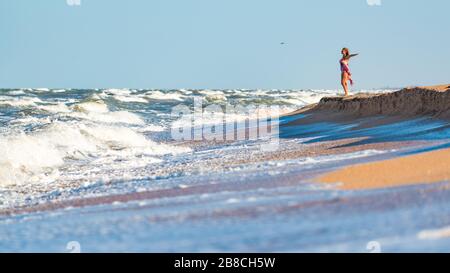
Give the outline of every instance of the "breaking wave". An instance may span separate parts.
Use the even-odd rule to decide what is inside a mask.
[[[49,183],[65,179],[78,169],[84,172],[97,171],[102,172],[106,180],[121,179],[115,174],[110,174],[115,169],[131,169],[153,164],[164,164],[168,156],[182,154],[192,151],[179,144],[173,144],[168,136],[171,126],[177,126],[177,120],[171,116],[171,108],[180,104],[192,105],[195,97],[203,98],[205,104],[232,105],[253,105],[280,106],[280,111],[276,114],[284,114],[308,104],[318,102],[322,97],[337,94],[332,90],[169,90],[96,89],[92,90],[65,89],[6,89],[0,90],[0,175],[0,186],[31,183]],[[203,124],[219,123],[223,121],[209,117],[210,113],[205,110]],[[237,122],[249,117],[236,112],[231,118]],[[272,117],[273,113],[269,112],[264,114]]]

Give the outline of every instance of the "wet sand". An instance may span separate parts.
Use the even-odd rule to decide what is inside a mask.
[[[446,149],[422,154],[415,155],[383,161],[347,167],[341,170],[329,173],[318,178],[318,181],[325,183],[341,183],[340,188],[347,190],[354,190],[371,189],[393,187],[416,184],[420,184],[450,181],[450,149]]]
[[[77,198],[70,200],[60,200],[56,199],[52,202],[30,206],[22,206],[9,208],[0,210],[0,215],[13,215],[70,208],[76,208],[97,205],[112,204],[116,202],[126,202],[155,199],[160,199],[194,195],[206,194],[224,191],[235,192],[258,189],[281,188],[300,184],[306,181],[310,181],[319,174],[317,169],[312,171],[304,171],[294,176],[280,176],[276,178],[271,177],[249,181],[245,184],[239,183],[215,184],[207,183],[196,186],[184,188],[173,188],[152,190],[148,191],[122,194],[93,197]],[[421,141],[390,142],[350,145],[354,143],[358,143],[363,139],[357,138],[348,139],[315,143],[306,145],[302,144],[293,144],[287,147],[282,145],[282,150],[275,152],[248,154],[237,158],[226,158],[210,159],[203,161],[196,162],[195,166],[187,164],[180,164],[171,169],[171,171],[182,172],[189,171],[194,172],[194,167],[198,170],[203,170],[218,171],[244,165],[255,164],[262,164],[269,161],[276,161],[280,162],[288,160],[303,159],[308,157],[312,157],[343,154],[371,150],[385,151],[402,148],[415,148],[424,147],[431,144]],[[40,190],[44,193],[54,191],[58,186],[60,189],[73,187],[72,183],[66,184],[56,184],[52,186],[48,185],[44,188]],[[157,168],[154,172],[163,175],[166,170]],[[191,147],[195,147],[199,143],[193,142]]]

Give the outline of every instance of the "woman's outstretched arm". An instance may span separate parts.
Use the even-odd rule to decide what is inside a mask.
[[[348,60],[352,58],[353,57],[355,57],[359,55],[360,54],[352,54],[350,55],[349,55],[344,59]]]

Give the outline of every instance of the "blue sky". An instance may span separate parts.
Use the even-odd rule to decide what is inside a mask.
[[[81,6],[69,6],[65,0],[0,0],[0,87],[67,87],[90,88],[125,87],[136,88],[339,88],[339,66],[340,50],[344,45],[361,54],[351,65],[358,88],[396,87],[450,82],[450,42],[448,13],[450,9],[450,0],[381,0],[381,6],[369,6],[365,0],[152,0],[81,0]]]

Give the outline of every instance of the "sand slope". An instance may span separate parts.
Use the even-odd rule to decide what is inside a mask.
[[[290,114],[290,115],[303,114],[315,114],[315,121],[320,118],[321,112],[324,119],[337,119],[360,118],[374,116],[378,115],[411,117],[416,116],[429,116],[444,119],[450,119],[450,84],[447,85],[442,85],[426,87],[416,87],[406,88],[392,93],[380,94],[361,94],[345,97],[325,97],[317,104],[308,106]]]

